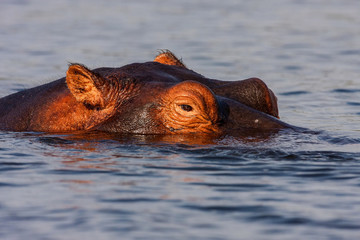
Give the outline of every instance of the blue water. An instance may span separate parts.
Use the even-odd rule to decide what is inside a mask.
[[[134,62],[150,61],[159,49],[170,49],[182,58],[187,66],[208,77],[226,80],[238,80],[254,76],[262,78],[278,97],[280,116],[283,121],[309,129],[304,133],[284,131],[272,135],[239,137],[229,136],[217,139],[179,136],[112,135],[94,132],[83,134],[60,134],[0,132],[0,239],[229,239],[359,239],[360,235],[360,31],[360,6],[357,0],[329,1],[274,0],[264,1],[94,1],[46,1],[6,0],[0,2],[0,97],[63,77],[66,71],[68,62],[80,62],[91,68],[103,66],[120,66]]]

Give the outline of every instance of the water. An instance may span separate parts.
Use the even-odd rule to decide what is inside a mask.
[[[92,68],[103,66],[121,66],[128,63],[150,61],[158,49],[167,48],[179,55],[189,67],[206,76],[226,80],[236,80],[256,76],[262,78],[278,96],[281,120],[310,129],[308,133],[281,132],[270,136],[237,138],[228,136],[220,139],[201,139],[194,137],[148,136],[117,136],[100,133],[57,135],[53,134],[0,132],[0,239],[253,239],[358,239],[360,235],[360,79],[360,6],[357,0],[321,1],[171,1],[48,1],[4,0],[0,4],[0,97],[23,89],[38,85],[64,76],[68,62],[80,62]]]

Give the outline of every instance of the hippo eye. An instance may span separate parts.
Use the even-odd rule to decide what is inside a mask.
[[[183,109],[181,110],[183,110],[187,112],[189,112],[193,110],[193,108],[189,105],[183,104],[179,106]]]

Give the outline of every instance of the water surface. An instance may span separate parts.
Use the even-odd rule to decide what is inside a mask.
[[[208,77],[230,80],[238,80],[254,76],[262,78],[278,97],[280,116],[283,121],[309,129],[306,133],[283,131],[269,135],[253,136],[229,136],[217,139],[205,139],[200,137],[170,136],[112,135],[94,132],[86,134],[57,134],[0,132],[0,239],[260,239],[357,239],[360,235],[360,102],[359,98],[360,88],[360,6],[356,0],[332,1],[190,1],[48,1],[5,0],[0,2],[0,97],[23,89],[41,84],[64,76],[68,62],[80,62],[91,68],[103,66],[121,66],[128,63],[152,60],[158,49],[170,49],[183,59],[187,66]]]

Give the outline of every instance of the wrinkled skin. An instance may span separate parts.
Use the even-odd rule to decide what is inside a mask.
[[[96,130],[119,133],[154,134],[211,134],[220,135],[245,131],[253,129],[264,131],[275,130],[292,127],[279,120],[276,96],[272,92],[261,79],[253,78],[240,81],[221,81],[206,78],[189,69],[169,51],[159,53],[153,62],[139,63],[130,64],[119,68],[99,68],[92,71],[80,64],[70,64],[66,77],[44,85],[16,93],[0,99],[0,130],[55,132],[66,132],[86,130]]]

